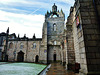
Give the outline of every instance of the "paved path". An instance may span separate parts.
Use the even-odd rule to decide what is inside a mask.
[[[74,73],[75,72],[69,71],[70,72],[66,71],[66,70],[64,66],[63,66],[59,63],[52,63],[50,68],[48,72],[47,71],[47,75],[79,75]]]

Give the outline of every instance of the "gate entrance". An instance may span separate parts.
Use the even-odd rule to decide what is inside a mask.
[[[38,63],[39,57],[40,56],[36,55],[35,60],[36,63]]]
[[[56,62],[56,54],[54,54],[53,59],[54,57],[54,62]]]

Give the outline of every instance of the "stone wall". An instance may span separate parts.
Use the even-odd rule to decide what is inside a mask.
[[[90,1],[86,0],[87,1],[80,1],[80,7],[81,5],[80,10],[82,21],[83,32],[84,38],[84,43],[86,43],[81,45],[85,45],[85,54],[81,55],[84,57],[82,58],[86,58],[86,62],[88,63],[84,63],[83,67],[85,65],[87,65],[88,73],[94,72],[94,75],[95,75],[95,72],[99,72],[100,70],[100,60],[99,62],[100,58],[100,55],[99,57],[100,53],[99,51],[100,45],[100,36],[99,25],[96,14],[97,14],[95,8],[95,6],[93,4],[93,0],[88,0]],[[87,14],[84,14],[85,13]]]
[[[70,14],[67,19],[66,28],[67,28],[66,33],[66,37],[67,43],[66,41],[67,47],[67,55],[66,53],[67,57],[67,61],[65,62],[68,62],[67,65],[71,65],[66,68],[68,69],[73,69],[71,67],[73,66],[70,66],[75,64],[75,54],[74,47],[73,34],[72,26],[74,17],[73,16],[73,12],[74,8],[72,6],[70,9]]]
[[[27,54],[27,61],[29,62],[32,61],[30,62],[35,62],[36,58],[36,56],[39,56],[40,59],[40,47],[41,41],[29,41],[28,44],[28,50],[26,54]],[[36,48],[33,48],[33,43],[36,43]]]
[[[48,53],[48,58],[50,62],[54,62],[54,54],[56,54],[56,61],[61,61],[61,55],[60,50],[61,50],[60,46],[52,46],[52,45],[48,47],[48,51],[49,55]]]
[[[21,50],[24,54],[24,61],[29,62],[35,62],[36,56],[37,54],[40,58],[40,47],[41,41],[9,41],[8,46],[8,52],[7,50],[8,57],[8,61],[17,61],[18,55],[18,54]],[[33,44],[36,43],[36,48],[33,48]],[[12,43],[12,47],[10,49],[10,43]],[[20,46],[23,45],[22,47]]]
[[[42,40],[40,48],[40,62],[43,63],[47,63],[47,24],[48,23],[44,22],[42,32]]]
[[[76,21],[74,21],[73,24],[73,34],[74,44],[75,56],[75,61],[76,63],[80,63],[80,58],[79,45],[77,33]]]
[[[100,72],[100,51],[99,53],[100,45],[100,20],[99,22],[100,18],[99,20],[100,13],[99,8],[100,10],[100,1],[98,0],[76,0],[74,6],[75,10],[74,14],[75,14],[74,16],[75,18],[73,22],[73,29],[74,43],[75,53],[75,57],[76,61],[80,63],[81,68],[80,71],[80,75],[98,75],[100,74],[99,70]],[[79,54],[79,59],[78,57]]]

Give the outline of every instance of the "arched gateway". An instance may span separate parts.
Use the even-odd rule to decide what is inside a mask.
[[[56,62],[56,54],[53,55],[54,62]]]
[[[19,62],[23,62],[24,60],[24,54],[21,50],[19,53],[18,51],[17,60]]]
[[[39,57],[40,56],[36,55],[35,60],[36,63],[38,63]]]

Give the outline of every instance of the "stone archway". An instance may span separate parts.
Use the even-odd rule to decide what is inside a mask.
[[[53,55],[54,62],[56,62],[56,54]]]
[[[24,54],[21,50],[19,53],[18,51],[17,60],[19,62],[23,62],[24,60]]]
[[[36,55],[35,60],[36,63],[38,63],[39,59],[39,57],[40,56]]]

